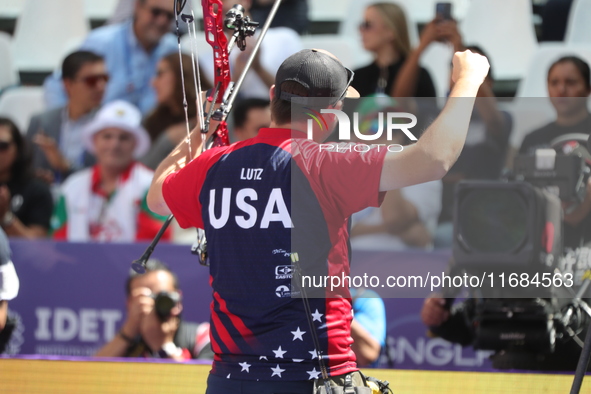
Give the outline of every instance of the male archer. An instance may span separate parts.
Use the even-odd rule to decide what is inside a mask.
[[[191,134],[192,151],[184,141],[158,167],[148,194],[148,206],[155,212],[163,215],[173,213],[181,226],[203,228],[207,235],[213,298],[211,309],[211,342],[215,357],[206,393],[311,393],[322,373],[338,386],[348,379],[358,386],[364,385],[351,348],[351,300],[348,291],[341,298],[310,298],[308,314],[301,299],[292,298],[290,270],[294,253],[332,275],[348,274],[348,219],[352,213],[369,206],[379,206],[385,191],[442,178],[457,158],[464,143],[475,96],[489,69],[486,58],[468,51],[455,54],[453,76],[456,83],[446,107],[417,143],[396,154],[375,148],[365,152],[319,149],[319,145],[337,124],[335,115],[323,115],[327,127],[314,126],[313,140],[307,139],[307,115],[294,110],[302,103],[318,113],[323,109],[341,109],[345,97],[360,97],[350,85],[354,74],[327,51],[306,49],[288,57],[280,67],[270,90],[272,124],[255,137],[229,146],[211,149],[199,154],[203,138],[197,130]],[[302,244],[298,235],[313,243],[313,248]]]

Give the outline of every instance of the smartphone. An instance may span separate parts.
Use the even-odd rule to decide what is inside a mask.
[[[449,2],[440,2],[436,3],[436,11],[435,9],[436,18],[442,20],[451,20],[452,18],[452,4]]]

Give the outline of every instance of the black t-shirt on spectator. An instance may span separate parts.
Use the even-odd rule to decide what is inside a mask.
[[[550,142],[557,137],[572,133],[578,133],[591,134],[591,114],[580,123],[570,126],[561,126],[553,122],[530,133],[525,138],[520,149],[520,154],[533,154],[537,149],[550,147]],[[574,227],[564,222],[564,246],[567,247],[575,248],[581,245],[581,241],[584,243],[591,241],[591,214],[585,217],[576,227]]]
[[[7,185],[11,194],[11,208],[16,217],[26,226],[37,225],[50,229],[50,221],[53,209],[53,198],[49,186],[41,180],[33,178],[26,181],[20,182],[9,182]]]
[[[557,125],[556,122],[552,122],[527,134],[523,141],[519,152],[522,154],[533,154],[537,148],[549,148],[552,140],[560,136],[573,133],[578,133],[591,134],[591,113],[584,120],[577,124],[570,126],[565,126]]]
[[[352,86],[359,92],[361,97],[370,96],[377,92],[378,82],[381,72],[380,68],[375,62],[367,66],[354,70],[355,74]],[[419,73],[416,89],[413,97],[435,97],[436,95],[432,79],[427,70],[421,67]],[[401,67],[404,63],[404,59],[399,60],[401,61],[388,66],[386,80],[387,82],[384,93],[389,96],[395,79]]]

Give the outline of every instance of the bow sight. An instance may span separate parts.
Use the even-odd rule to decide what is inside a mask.
[[[249,16],[244,16],[244,8],[242,5],[236,4],[228,11],[224,20],[224,24],[227,29],[235,30],[233,37],[235,37],[238,48],[242,51],[244,51],[246,47],[246,37],[253,36],[257,27],[259,26],[259,23],[251,20]]]

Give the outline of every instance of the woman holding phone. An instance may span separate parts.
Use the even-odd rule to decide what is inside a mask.
[[[374,61],[370,64],[355,71],[355,77],[352,84],[359,92],[361,96],[386,95],[397,97],[435,97],[435,89],[429,73],[417,63],[414,78],[404,80],[397,78],[403,66],[413,51],[410,44],[407,19],[401,7],[394,3],[374,3],[367,7],[364,13],[364,20],[359,27],[364,48],[374,54]],[[437,39],[436,33],[429,29],[428,34],[423,34],[420,47],[426,48],[429,43]]]

